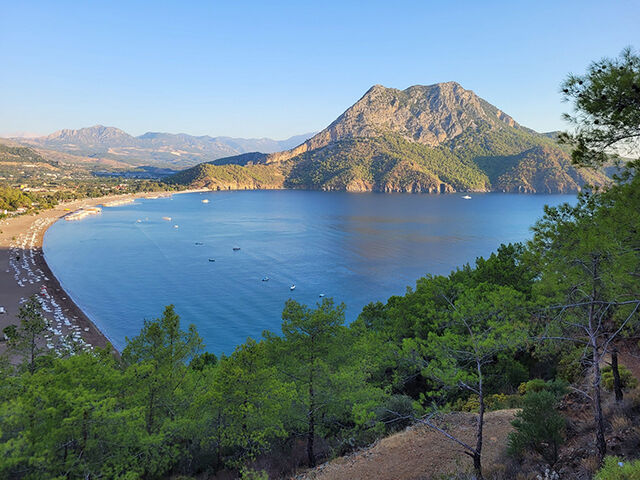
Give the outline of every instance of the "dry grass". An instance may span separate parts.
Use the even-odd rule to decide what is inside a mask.
[[[625,407],[631,410],[640,410],[640,387],[638,387],[626,393],[624,397]]]
[[[580,465],[582,469],[590,478],[598,471],[600,464],[598,457],[596,455],[592,455],[582,459],[580,462]]]
[[[627,429],[632,426],[632,422],[628,416],[623,413],[616,413],[610,417],[611,426],[614,432],[621,432]]]
[[[422,480],[446,478],[456,474],[453,478],[467,479],[472,467],[470,458],[462,452],[460,447],[437,432],[425,426],[411,428],[381,440],[370,448],[327,463],[296,478],[311,480],[371,480]],[[516,410],[503,410],[488,413],[486,417],[483,458],[487,479],[503,480],[515,478],[507,472],[512,469],[505,462],[504,455],[507,435],[512,429],[511,422]],[[473,442],[475,431],[475,414],[455,413],[447,416],[446,422],[450,432],[468,442]]]

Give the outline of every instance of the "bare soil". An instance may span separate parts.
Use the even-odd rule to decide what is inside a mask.
[[[370,447],[347,456],[338,458],[296,477],[301,480],[372,480],[424,480],[438,478],[443,475],[472,469],[472,461],[455,442],[448,439],[440,433],[426,426],[418,425],[381,440]],[[508,435],[513,429],[510,423],[517,410],[503,410],[487,413],[483,449],[483,461],[487,466],[500,463],[504,455]],[[444,419],[448,432],[464,441],[473,444],[475,435],[476,414],[458,412],[449,414]]]

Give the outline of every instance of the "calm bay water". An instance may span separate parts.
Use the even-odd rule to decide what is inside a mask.
[[[402,293],[426,273],[447,274],[456,267],[492,252],[502,243],[521,241],[530,237],[529,227],[543,214],[543,206],[575,201],[574,195],[473,194],[472,200],[462,200],[461,195],[359,194],[294,191],[241,191],[174,195],[170,198],[136,200],[135,204],[103,209],[102,215],[75,222],[58,221],[46,233],[44,245],[45,258],[66,291],[120,350],[125,344],[125,338],[137,335],[144,319],[157,318],[167,304],[173,303],[185,324],[194,322],[209,351],[229,353],[249,336],[256,338],[266,329],[279,332],[283,304],[289,297],[313,306],[321,293],[347,304],[347,320],[354,320],[365,304]]]

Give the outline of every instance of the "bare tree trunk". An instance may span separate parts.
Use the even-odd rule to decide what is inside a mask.
[[[481,459],[481,455],[477,452],[475,452],[473,456],[474,465],[474,469],[476,474],[476,480],[484,480],[483,473],[482,475]]]
[[[617,403],[622,402],[623,398],[623,394],[618,362],[618,349],[614,346],[611,352],[611,362],[614,384],[615,399]]]
[[[601,402],[601,376],[599,363],[600,357],[596,348],[594,348],[593,355],[593,400],[594,414],[596,422],[596,444],[600,461],[601,463],[606,454],[606,444],[605,435],[604,420]]]
[[[482,369],[479,361],[477,363],[478,383],[479,411],[476,436],[476,446],[473,454],[474,468],[476,474],[477,480],[483,480],[481,460],[481,455],[483,443],[483,431],[485,407],[484,399],[483,384]]]
[[[599,257],[597,255],[593,260],[592,276],[594,280],[594,285],[592,289],[589,308],[588,319],[588,333],[592,350],[593,372],[592,389],[593,387],[593,403],[596,432],[596,445],[600,462],[601,464],[606,454],[606,444],[604,422],[601,400],[601,375],[600,364],[601,358],[599,350],[597,337],[599,328],[595,322],[595,302],[598,297],[598,291],[596,287],[598,276]]]

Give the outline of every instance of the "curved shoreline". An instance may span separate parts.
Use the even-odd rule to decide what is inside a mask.
[[[33,215],[26,215],[0,220],[0,305],[6,309],[6,314],[0,314],[0,331],[8,325],[18,323],[17,314],[22,303],[32,295],[37,295],[43,307],[44,315],[51,325],[45,336],[45,346],[56,351],[69,346],[71,341],[82,348],[88,350],[110,346],[114,354],[119,355],[108,338],[73,300],[63,288],[45,260],[43,249],[44,236],[49,227],[69,213],[78,209],[97,206],[105,203],[156,197],[163,194],[192,193],[197,191],[189,190],[174,192],[147,192],[124,195],[116,195],[71,201]],[[0,340],[0,355],[5,349],[5,342]]]

